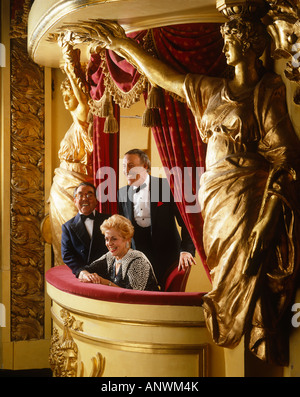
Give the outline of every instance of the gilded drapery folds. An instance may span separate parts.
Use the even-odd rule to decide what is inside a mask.
[[[215,342],[221,346],[232,348],[238,345],[245,332],[250,333],[250,348],[259,358],[284,365],[287,361],[288,325],[284,318],[290,309],[299,269],[299,221],[297,211],[297,200],[293,187],[295,175],[294,165],[299,153],[299,142],[295,135],[285,107],[285,88],[279,76],[265,75],[255,89],[243,97],[233,97],[228,88],[220,79],[187,77],[185,85],[190,105],[199,121],[198,127],[208,145],[206,161],[207,167],[201,181],[199,196],[204,221],[203,232],[204,247],[212,280],[212,291],[203,297],[207,325]],[[257,256],[251,257],[251,243],[253,232],[267,217],[275,221],[276,232]],[[270,210],[274,196],[279,199],[279,204]],[[213,98],[208,104],[204,98]],[[256,234],[263,233],[258,227]]]

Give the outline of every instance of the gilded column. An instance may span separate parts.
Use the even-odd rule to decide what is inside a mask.
[[[24,0],[23,3],[19,1],[11,1],[10,53],[11,71],[11,167],[11,227],[10,231],[11,251],[11,340],[16,341],[38,339],[42,339],[44,335],[44,244],[41,236],[40,225],[44,215],[44,76],[44,70],[31,60],[27,52],[27,18],[32,1]]]

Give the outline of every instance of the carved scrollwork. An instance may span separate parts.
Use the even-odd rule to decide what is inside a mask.
[[[83,331],[83,322],[80,321],[75,319],[75,317],[70,314],[67,310],[63,309],[60,312],[60,314],[64,324],[64,326],[74,330],[81,331]]]
[[[50,366],[54,377],[84,377],[85,368],[83,363],[80,359],[80,353],[78,347],[71,334],[71,330],[78,331],[83,331],[83,322],[76,320],[67,310],[63,309],[60,312],[61,318],[63,322],[63,333],[61,337],[60,336],[57,328],[53,328],[49,358]],[[92,368],[89,377],[101,377],[103,374],[105,366],[105,359],[99,351],[96,357],[92,357]]]
[[[26,0],[21,3],[11,2],[12,14],[10,34],[11,40],[11,82],[11,129],[10,133],[11,147],[11,226],[10,230],[11,246],[11,336],[13,341],[36,339],[41,339],[44,335],[44,245],[41,238],[40,224],[44,216],[44,70],[29,58],[27,50],[27,19],[31,4],[31,0]]]
[[[55,327],[53,330],[53,334],[51,342],[50,354],[49,357],[50,367],[55,377],[76,377],[78,370],[78,348],[76,344],[70,334],[68,327],[64,327],[64,332],[62,338],[60,338],[58,331]]]
[[[300,103],[300,18],[299,20],[300,14],[299,2],[296,0],[268,0],[270,7],[269,16],[272,22],[268,26],[268,30],[273,39],[274,46],[273,51],[273,58],[284,58],[289,60],[286,65],[285,75],[290,81],[294,81],[299,86],[294,97],[294,102],[299,105]]]

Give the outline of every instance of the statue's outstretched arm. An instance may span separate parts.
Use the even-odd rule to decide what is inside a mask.
[[[179,73],[163,62],[155,58],[148,53],[137,43],[133,40],[127,37],[123,29],[118,23],[107,20],[95,20],[94,23],[90,22],[82,23],[79,28],[71,25],[65,28],[75,30],[74,36],[77,40],[91,43],[95,46],[104,47],[113,51],[123,57],[137,68],[139,72],[145,75],[152,85],[159,86],[168,91],[172,92],[181,97],[184,97],[183,86],[185,75]]]
[[[181,97],[184,97],[183,85],[185,77],[185,75],[178,72],[165,63],[149,54],[136,42],[128,38],[119,38],[109,37],[109,41],[106,47],[116,52],[122,56],[137,67],[138,70],[146,76],[152,85],[156,85],[161,87],[167,91],[171,92]]]

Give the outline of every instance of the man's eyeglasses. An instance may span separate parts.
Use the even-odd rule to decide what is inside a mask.
[[[76,198],[81,199],[85,197],[85,198],[89,199],[93,197],[94,197],[94,193],[88,192],[90,193],[77,193],[75,196]]]

